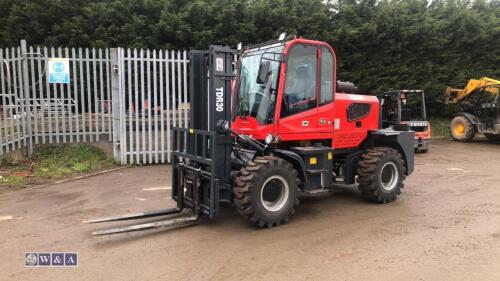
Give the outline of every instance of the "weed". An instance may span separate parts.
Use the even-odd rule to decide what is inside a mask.
[[[77,174],[88,173],[112,167],[116,165],[113,157],[106,154],[98,148],[89,144],[63,144],[61,145],[45,145],[36,148],[31,156],[26,160],[21,162],[17,162],[11,157],[7,156],[3,158],[0,166],[1,170],[0,186],[18,186],[25,185],[31,182],[36,182],[42,180],[63,178]]]

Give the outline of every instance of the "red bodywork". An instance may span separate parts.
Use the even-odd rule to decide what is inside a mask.
[[[411,124],[411,122],[407,122],[403,121],[402,124],[406,124],[410,125],[410,127],[415,133],[415,139],[416,141],[421,140],[430,140],[432,132],[431,125],[428,121],[425,130],[422,131],[411,128]]]
[[[336,149],[345,148],[353,148],[359,146],[366,137],[369,130],[375,130],[379,128],[379,100],[374,96],[370,96],[341,93],[336,93],[336,83],[332,83],[334,96],[332,102],[281,119],[280,115],[285,84],[286,66],[286,62],[281,62],[281,66],[279,75],[277,99],[274,115],[274,124],[261,125],[255,118],[249,116],[243,117],[236,117],[232,124],[232,129],[241,134],[250,135],[256,139],[261,140],[265,139],[268,134],[271,134],[283,142],[292,141],[323,140],[331,140],[332,147]],[[370,110],[367,114],[357,119],[348,121],[347,110],[352,103],[366,103],[370,104]],[[335,53],[331,46],[324,42],[302,39],[295,39],[286,43],[284,50],[284,55],[287,56],[294,45],[299,44],[306,44],[326,47],[331,50],[336,64]],[[320,87],[316,87],[316,100],[319,101],[319,97]],[[334,76],[332,81],[336,81],[336,70],[332,71]],[[321,60],[319,54],[317,60]],[[321,65],[318,63],[318,71]],[[234,87],[238,90],[238,84]]]
[[[421,139],[423,140],[427,140],[431,139],[431,129],[430,122],[426,130],[422,132],[415,132],[415,139],[417,140]]]
[[[430,122],[427,122],[427,125],[425,130],[424,131],[420,131],[414,130],[415,132],[415,141],[417,147],[419,143],[425,142],[429,142],[431,138],[432,132],[431,126]]]

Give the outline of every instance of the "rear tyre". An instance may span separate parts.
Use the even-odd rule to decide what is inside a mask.
[[[240,170],[240,174],[236,179],[236,185],[233,190],[235,203],[240,214],[247,219],[253,224],[260,227],[269,227],[278,226],[288,222],[289,218],[295,213],[295,206],[298,205],[297,192],[298,186],[300,182],[297,176],[297,172],[290,163],[280,158],[273,156],[257,157]]]
[[[500,134],[484,133],[484,135],[488,141],[495,142],[496,142],[500,141]]]
[[[452,119],[451,126],[450,128],[452,137],[455,141],[462,141],[467,142],[472,141],[474,137],[477,132],[477,128],[469,119],[464,116],[460,115],[458,115]]]
[[[398,150],[386,147],[377,147],[369,150],[362,155],[362,159],[358,163],[357,172],[358,176],[357,180],[362,197],[370,201],[380,203],[386,203],[394,201],[401,192],[401,188],[404,187],[403,183],[405,176],[406,163],[402,156]]]

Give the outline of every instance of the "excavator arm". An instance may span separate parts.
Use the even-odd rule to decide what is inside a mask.
[[[470,79],[464,89],[459,89],[450,87],[449,86],[445,92],[445,100],[446,104],[453,103],[455,104],[463,101],[472,94],[478,89],[489,86],[489,85],[500,84],[500,81],[487,77],[483,77],[479,79]],[[489,88],[484,88],[484,92],[494,95],[499,96],[499,87],[491,87]]]

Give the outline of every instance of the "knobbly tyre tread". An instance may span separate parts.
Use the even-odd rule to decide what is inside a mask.
[[[362,159],[358,163],[357,172],[358,176],[357,181],[359,185],[358,188],[363,198],[370,201],[380,203],[388,203],[394,201],[401,192],[400,188],[404,188],[404,184],[406,169],[406,162],[398,150],[387,147],[376,147],[368,150],[362,155]],[[400,186],[395,188],[393,192],[389,193],[383,193],[376,182],[377,170],[382,159],[384,156],[392,156],[402,165],[401,182]]]
[[[452,137],[454,141],[468,142],[472,141],[474,139],[476,132],[477,134],[477,129],[476,125],[472,124],[472,122],[466,117],[462,115],[459,115],[454,118],[454,119],[457,118],[463,119],[466,126],[466,128],[471,128],[466,131],[466,135],[461,139],[455,137],[452,132],[453,128],[453,126],[450,126],[450,132]],[[452,124],[453,122],[453,120],[452,119]]]
[[[256,209],[254,200],[261,200],[253,197],[258,195],[252,193],[253,189],[257,188],[256,181],[262,172],[273,167],[284,167],[295,179],[295,187],[291,186],[290,188],[297,188],[301,182],[298,178],[298,173],[289,162],[281,158],[271,155],[267,156],[258,156],[253,161],[249,161],[246,166],[241,169],[239,175],[235,181],[235,187],[233,188],[234,200],[236,206],[239,213],[254,225],[262,228],[265,227],[269,228],[287,223],[289,219],[295,212],[295,207],[299,204],[299,200],[295,197],[295,201],[291,208],[284,216],[271,219],[261,216]]]

